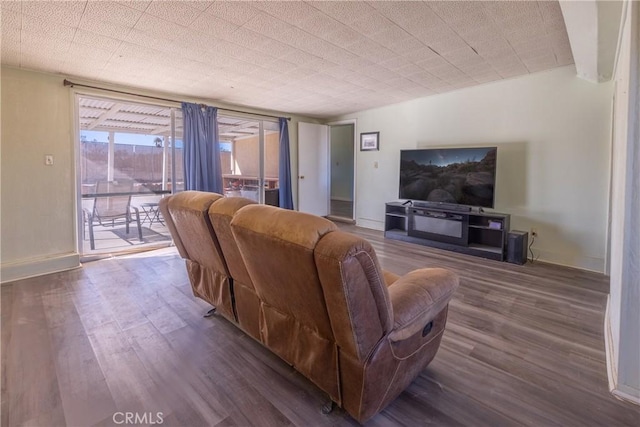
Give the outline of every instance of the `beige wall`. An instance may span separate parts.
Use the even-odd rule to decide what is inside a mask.
[[[65,257],[76,252],[75,226],[74,163],[74,148],[72,143],[71,98],[69,90],[63,87],[61,78],[50,75],[23,72],[9,68],[2,68],[1,81],[1,103],[2,107],[1,126],[2,147],[1,170],[1,248],[3,280],[15,269],[28,262],[40,262],[44,259]],[[44,158],[46,154],[54,155],[54,166],[45,166]]]
[[[398,200],[399,158],[401,149],[455,146],[498,146],[498,162],[495,211],[511,214],[512,229],[528,231],[534,226],[540,234],[533,247],[540,260],[598,271],[604,270],[607,216],[610,148],[612,83],[594,84],[577,78],[574,66],[543,72],[339,117],[334,120],[357,119],[357,133],[380,131],[380,151],[357,152],[356,220],[358,225],[379,229],[383,228],[384,202]]]
[[[220,152],[222,174],[230,174],[232,173],[231,162],[231,154],[232,153],[223,151],[224,152]]]
[[[279,132],[267,134],[265,138],[265,177],[271,177],[276,178],[279,174]]]
[[[235,173],[250,176],[258,176],[259,168],[259,140],[258,136],[236,139],[234,146],[234,152],[236,167]],[[265,137],[265,177],[274,178],[278,178],[279,150],[279,133],[267,133]]]
[[[3,66],[0,73],[1,85],[1,206],[0,210],[1,232],[1,280],[5,282],[15,279],[70,268],[78,265],[77,243],[76,239],[75,152],[73,130],[72,90],[63,86],[64,76],[20,70]],[[191,99],[180,96],[108,84],[101,82],[85,81],[89,84],[143,94],[207,103],[207,99]],[[292,159],[297,159],[297,123],[301,120],[315,122],[315,120],[294,115],[289,126]],[[44,154],[52,154],[55,158],[55,166],[44,166]],[[286,114],[242,108],[249,113],[263,113],[277,115],[290,115]],[[80,93],[108,95],[109,93],[77,89]],[[297,193],[297,180],[292,180],[294,203]],[[211,101],[213,105],[238,109],[238,107]],[[292,160],[292,177],[297,176],[297,164]],[[74,78],[79,83],[84,82]]]

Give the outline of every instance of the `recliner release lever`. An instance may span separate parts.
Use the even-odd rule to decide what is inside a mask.
[[[433,321],[431,321],[425,326],[422,332],[422,336],[424,337],[428,335],[431,330],[433,326]]]

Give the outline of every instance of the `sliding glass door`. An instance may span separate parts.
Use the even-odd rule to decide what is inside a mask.
[[[277,122],[244,118],[228,115],[219,115],[218,123],[221,151],[221,161],[225,196],[240,196],[252,199],[258,202],[277,206],[279,186],[278,177],[279,153],[279,127]]]
[[[87,95],[76,95],[78,141],[78,235],[80,253],[85,257],[100,256],[156,247],[170,244],[171,236],[158,209],[159,200],[168,194],[184,190],[183,129],[183,116],[180,108]],[[278,205],[279,126],[278,122],[224,114],[218,116],[220,153],[225,196],[241,196],[263,203]]]
[[[156,247],[170,244],[171,237],[158,210],[159,199],[167,194],[184,189],[181,110],[165,106],[83,95],[76,95],[76,103],[79,135],[78,199],[79,248],[82,256],[103,255]]]

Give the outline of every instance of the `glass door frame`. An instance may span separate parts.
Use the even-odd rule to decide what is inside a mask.
[[[171,151],[171,194],[176,193],[176,167],[175,162],[176,142],[176,111],[181,109],[180,103],[165,101],[156,101],[152,102],[133,95],[108,95],[99,90],[71,88],[70,93],[71,98],[73,139],[74,145],[75,167],[73,171],[75,183],[75,234],[76,250],[80,257],[81,262],[107,258],[117,255],[152,250],[172,245],[170,239],[165,243],[148,244],[119,251],[109,251],[94,253],[84,253],[84,229],[85,225],[82,201],[82,152],[80,134],[81,130],[80,121],[80,98],[87,98],[100,99],[112,102],[120,102],[136,104],[142,104],[170,109],[171,114],[170,121],[171,129],[170,133]],[[167,187],[163,179],[163,189]],[[163,168],[166,161],[164,157]]]
[[[270,119],[260,116],[255,116],[249,113],[245,114],[232,112],[228,113],[223,109],[218,110],[218,120],[221,116],[233,119],[255,121],[258,125],[258,174],[257,178],[259,191],[258,192],[258,203],[265,204],[265,189],[266,183],[265,172],[266,152],[265,148],[266,144],[265,122],[273,123],[278,125],[277,119]],[[232,159],[235,163],[235,141],[232,144]],[[278,130],[273,132],[280,132],[278,127]],[[279,180],[278,182],[278,189],[279,187]]]

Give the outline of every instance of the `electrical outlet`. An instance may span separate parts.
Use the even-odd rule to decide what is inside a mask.
[[[531,227],[530,233],[532,237],[537,237],[538,233],[537,232],[537,228],[533,227]]]
[[[45,165],[50,166],[52,166],[54,163],[54,159],[53,155],[45,155]]]

